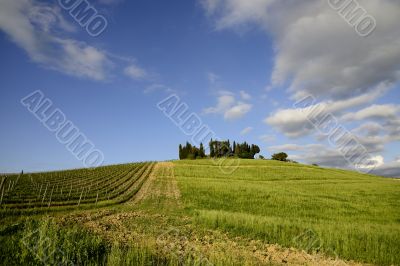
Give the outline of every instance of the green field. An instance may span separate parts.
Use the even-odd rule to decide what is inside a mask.
[[[188,160],[159,163],[141,163],[110,166],[93,169],[5,176],[1,177],[1,192],[0,260],[5,265],[42,265],[59,263],[67,265],[207,265],[353,265],[366,263],[376,265],[400,265],[400,180],[360,174],[355,172],[267,160],[241,160],[238,168],[228,175],[213,160]]]

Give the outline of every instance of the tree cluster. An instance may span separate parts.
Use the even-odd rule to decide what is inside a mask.
[[[282,152],[278,153],[276,153],[272,155],[271,159],[274,160],[282,161],[286,162],[288,157],[288,155],[286,153]]]
[[[296,161],[288,159],[288,155],[284,152],[279,152],[281,153],[276,153],[272,155],[271,159],[274,160],[282,161],[284,162],[299,163]]]
[[[242,143],[236,143],[235,140],[231,146],[230,140],[222,141],[211,140],[209,143],[210,152],[209,157],[213,158],[230,157],[244,158],[249,159],[253,159],[256,154],[260,152],[260,148],[256,145],[253,144],[251,145],[246,142]],[[185,146],[179,145],[179,159],[183,160],[186,159],[198,159],[207,157],[202,142],[199,148],[193,145],[188,142],[187,141]]]
[[[231,145],[229,140],[225,141],[213,141],[212,138],[209,144],[210,150],[210,157],[218,158],[223,157],[234,157],[250,159],[254,159],[255,154],[259,153],[260,152],[260,148],[256,145],[252,144],[253,145],[249,145],[247,142],[241,143],[237,143],[234,141],[232,145]]]
[[[188,141],[185,146],[179,145],[179,158],[180,160],[187,159],[196,159],[205,158],[206,156],[204,148],[202,143],[201,143],[199,148],[195,147],[197,146],[191,145]]]

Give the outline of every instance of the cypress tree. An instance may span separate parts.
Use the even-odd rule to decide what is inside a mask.
[[[182,160],[183,158],[182,150],[182,146],[180,143],[179,148],[179,159]]]
[[[200,143],[200,146],[199,155],[202,159],[203,158],[205,157],[205,153],[204,148],[202,143]]]
[[[239,155],[241,152],[239,143],[236,143],[235,151],[235,155],[239,156]]]
[[[215,155],[215,153],[213,140],[211,137],[211,140],[209,144],[210,152],[210,157],[214,157]]]

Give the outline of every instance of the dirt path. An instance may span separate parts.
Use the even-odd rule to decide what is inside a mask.
[[[180,191],[178,187],[177,181],[174,174],[174,167],[173,163],[169,162],[165,162],[163,163],[162,164],[163,170],[161,176],[159,177],[160,181],[160,183],[164,185],[165,187],[163,190],[161,187],[157,190],[160,191],[160,195],[164,196],[168,199],[176,200],[179,204],[179,201],[181,196]]]
[[[150,194],[153,193],[150,189],[151,184],[152,184],[157,177],[157,173],[158,173],[161,166],[160,167],[160,163],[156,163],[152,171],[149,175],[149,176],[135,196],[128,204],[136,204],[141,201]]]
[[[169,162],[158,162],[155,166],[147,179],[139,191],[134,198],[129,204],[137,204],[146,200],[164,197],[168,200],[175,200],[179,205],[180,193],[174,174],[173,163]]]
[[[79,223],[96,233],[101,235],[110,241],[110,243],[118,243],[128,246],[134,243],[144,247],[150,247],[157,254],[164,256],[184,256],[191,254],[197,257],[207,258],[212,263],[207,265],[213,265],[213,262],[218,262],[220,258],[227,257],[233,258],[237,262],[246,262],[247,265],[290,265],[331,266],[361,266],[362,264],[337,260],[319,255],[310,255],[305,252],[291,248],[284,248],[277,245],[266,244],[261,241],[237,237],[233,237],[217,230],[200,230],[191,224],[171,226],[168,216],[140,211],[122,212],[107,212],[93,213],[90,215],[85,215],[72,217],[75,223]]]
[[[239,264],[256,265],[321,265],[328,266],[363,265],[358,263],[332,259],[315,254],[311,255],[303,251],[290,248],[283,248],[278,245],[265,244],[261,241],[244,238],[235,237],[217,230],[202,229],[193,224],[190,217],[186,217],[177,211],[182,205],[180,192],[174,174],[174,165],[170,162],[160,162],[155,165],[150,174],[146,174],[144,183],[134,198],[123,205],[121,210],[107,209],[99,211],[84,212],[65,217],[63,223],[78,223],[108,239],[112,243],[118,243],[129,246],[133,244],[145,247],[150,247],[154,252],[163,256],[185,256],[189,254],[196,257],[206,258],[221,265],[219,258],[231,258]]]

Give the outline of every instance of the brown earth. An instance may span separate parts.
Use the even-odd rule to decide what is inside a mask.
[[[197,257],[203,257],[212,262],[219,262],[221,257],[230,257],[240,264],[245,263],[251,265],[332,265],[338,266],[351,265],[364,265],[358,263],[338,260],[317,254],[309,254],[304,251],[291,248],[283,248],[278,245],[265,244],[261,241],[232,236],[217,230],[210,230],[196,227],[192,222],[190,217],[183,216],[175,211],[182,209],[181,196],[174,174],[173,163],[167,162],[157,163],[139,191],[132,200],[127,202],[121,208],[100,210],[72,214],[61,218],[61,224],[78,223],[107,239],[112,243],[129,246],[133,243],[142,245],[146,247],[150,247],[159,254],[166,256],[180,256],[191,254]]]

